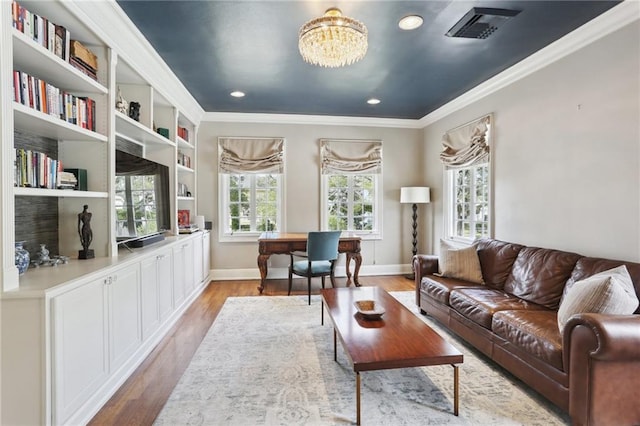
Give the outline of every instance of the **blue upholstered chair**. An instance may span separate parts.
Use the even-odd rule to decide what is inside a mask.
[[[309,232],[307,242],[307,252],[294,252],[290,253],[291,262],[289,267],[288,288],[289,296],[291,292],[293,274],[300,276],[307,277],[308,288],[309,306],[311,301],[311,277],[321,277],[322,281],[322,287],[325,288],[325,276],[330,276],[332,287],[335,287],[335,279],[334,275],[335,263],[338,257],[338,247],[341,231],[324,231],[320,232]],[[303,260],[295,260],[295,258],[306,258]]]

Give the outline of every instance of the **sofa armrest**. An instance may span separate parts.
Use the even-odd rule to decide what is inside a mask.
[[[417,254],[413,256],[412,263],[414,274],[416,294],[416,304],[420,307],[420,284],[424,276],[439,272],[438,271],[438,256],[432,255]]]
[[[569,410],[573,423],[577,425],[622,424],[640,424],[640,406],[637,402],[640,398],[638,383],[640,376],[640,315],[631,315],[619,316],[587,313],[573,316],[565,327],[563,335],[563,353],[565,370],[569,373]]]

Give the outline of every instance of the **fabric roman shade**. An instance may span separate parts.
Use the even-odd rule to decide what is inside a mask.
[[[491,119],[490,115],[488,115],[451,130],[445,133],[442,140],[443,150],[440,155],[440,159],[447,169],[452,169],[466,167],[489,161],[490,148],[487,139],[487,135]]]
[[[321,139],[321,172],[323,175],[330,174],[378,174],[382,172],[382,141],[338,140]]]
[[[218,139],[219,149],[219,173],[233,174],[252,173],[283,173],[284,169],[284,138],[228,138],[224,137]]]

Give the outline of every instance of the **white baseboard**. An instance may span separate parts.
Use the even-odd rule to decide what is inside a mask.
[[[391,265],[362,265],[359,272],[359,277],[369,276],[400,275],[409,274],[413,271],[410,264],[393,264]],[[257,267],[256,268],[238,269],[212,269],[210,277],[213,281],[240,280],[247,280],[260,279],[260,273]],[[280,268],[270,268],[268,271],[267,279],[288,279],[288,268]],[[338,266],[336,269],[336,277],[346,277],[346,271],[344,266]]]

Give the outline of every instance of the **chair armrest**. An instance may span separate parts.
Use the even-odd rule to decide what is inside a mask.
[[[568,321],[563,333],[563,359],[565,371],[569,373],[569,412],[573,423],[578,425],[597,424],[640,424],[640,405],[637,400],[638,378],[640,374],[640,315],[610,315],[586,313],[574,316]]]
[[[438,271],[438,256],[432,255],[417,254],[413,256],[412,263],[415,283],[416,295],[416,304],[420,307],[420,284],[424,276],[439,272]]]

